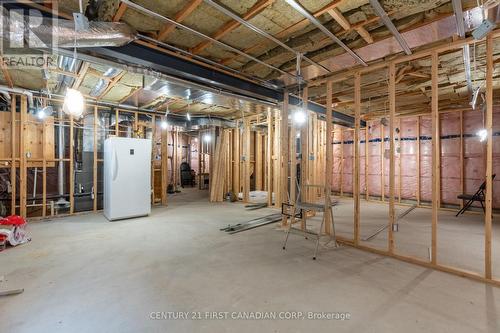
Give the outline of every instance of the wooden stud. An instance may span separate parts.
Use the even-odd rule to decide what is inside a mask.
[[[384,125],[380,123],[380,133],[381,141],[380,156],[381,162],[380,160],[381,170],[381,201],[385,203],[385,155],[385,136]]]
[[[233,131],[233,149],[234,153],[233,176],[233,193],[238,199],[240,191],[240,163],[241,159],[240,146],[240,137],[239,122],[237,122],[236,127]]]
[[[20,135],[19,139],[20,155],[20,184],[19,188],[20,202],[20,215],[23,217],[27,217],[27,206],[26,208],[27,200],[27,153],[28,155],[27,146],[28,143],[26,139],[27,135],[27,98],[24,94],[22,97],[21,95],[20,124]]]
[[[47,198],[46,194],[47,184],[47,176],[46,178],[47,170],[47,159],[46,161],[47,153],[46,145],[47,125],[45,121],[42,124],[42,160],[43,158],[42,165],[42,217],[46,217],[46,204]]]
[[[399,118],[398,121],[398,126],[399,130],[397,134],[397,143],[398,141],[397,147],[395,151],[395,153],[397,152],[397,148],[399,148],[398,159],[398,203],[401,203],[402,183],[402,160],[401,162],[402,157],[401,136],[402,129],[401,126],[401,118]]]
[[[97,211],[98,197],[98,174],[97,176],[98,168],[98,156],[97,152],[98,148],[98,141],[97,143],[98,137],[97,135],[98,131],[97,123],[98,113],[98,106],[95,104],[94,108],[93,135],[93,190],[94,194],[93,205],[93,211],[95,212]]]
[[[339,169],[340,176],[339,174],[340,182],[340,197],[343,197],[343,179],[344,167],[343,169],[344,163],[344,131],[342,127],[340,130],[340,165]]]
[[[168,204],[167,190],[169,182],[168,171],[168,129],[162,129],[161,132],[161,204],[166,207]],[[164,120],[164,115],[161,119]]]
[[[281,182],[281,200],[278,204],[280,205],[278,208],[282,208],[281,207],[281,203],[289,203],[289,140],[288,136],[289,130],[288,125],[289,103],[289,97],[288,92],[289,91],[285,90],[283,104],[281,114],[281,122],[280,137],[281,141],[280,146],[280,161],[281,165],[279,174],[281,177],[280,184]],[[283,217],[282,221],[282,225],[286,225],[288,221],[286,217]]]
[[[488,133],[486,147],[486,176],[485,211],[484,225],[485,241],[485,278],[490,279],[492,278],[492,246],[491,242],[492,234],[492,210],[493,188],[493,182],[492,178],[493,172],[493,73],[494,69],[493,56],[493,38],[491,34],[488,34],[486,41],[486,105],[485,128]]]
[[[354,108],[355,118],[354,143],[354,161],[353,188],[354,210],[354,244],[358,244],[360,239],[360,168],[360,149],[359,145],[360,137],[360,124],[361,102],[361,77],[359,73],[354,74],[354,83],[355,87],[354,94],[355,103]]]
[[[267,124],[268,128],[267,139],[267,154],[266,158],[267,162],[267,179],[268,205],[270,208],[273,204],[273,177],[272,173],[273,169],[272,161],[273,147],[272,143],[273,135],[273,118],[271,109],[269,107],[267,114]]]
[[[70,125],[69,144],[70,148],[69,167],[69,189],[70,214],[74,214],[74,120],[73,116],[70,115]]]
[[[332,210],[330,203],[329,197],[326,197],[331,195],[331,187],[333,164],[333,149],[332,145],[333,125],[333,103],[332,99],[333,95],[332,89],[333,89],[331,81],[327,81],[326,86],[326,101],[327,99],[326,108],[326,146],[325,175],[325,213]],[[325,222],[325,233],[329,235],[334,231],[331,229],[332,223],[332,217],[330,214],[326,214],[327,218]]]
[[[460,163],[460,194],[463,194],[465,190],[464,180],[465,176],[464,159],[464,130],[463,115],[463,111],[460,111],[460,151],[459,155]],[[459,200],[460,202],[460,208],[463,208],[463,200]]]
[[[395,127],[396,97],[395,79],[396,72],[395,65],[391,64],[389,68],[389,110],[390,112],[389,129],[390,157],[389,166],[389,216],[388,239],[388,248],[390,253],[393,253],[394,249],[394,245],[393,226],[395,222],[395,137],[394,133]]]
[[[16,141],[18,141],[16,134],[16,95],[11,95],[11,176],[11,185],[12,189],[11,194],[11,215],[16,215],[16,208],[17,186],[16,163],[16,156],[17,158],[16,149]]]
[[[259,191],[263,190],[263,179],[262,175],[263,171],[263,167],[262,162],[263,164],[262,143],[262,135],[259,131],[255,132],[255,188],[258,192]]]
[[[290,128],[290,135],[289,139],[290,143],[289,142],[290,148],[290,204],[295,204],[297,184],[297,145],[297,132],[295,126],[292,121],[292,125]]]
[[[243,201],[247,203],[250,201],[250,142],[250,121],[247,117],[244,121],[243,142]]]
[[[119,111],[117,108],[115,111],[115,136],[118,137],[120,136],[119,131]]]
[[[281,125],[280,127],[281,121],[279,116],[279,112],[277,109],[274,116],[273,147],[273,155],[272,153],[273,161],[273,181],[274,203],[274,207],[277,207],[281,205],[281,188],[280,183],[281,171],[280,169],[281,165],[280,140],[281,132],[280,134]]]
[[[431,71],[432,79],[432,115],[431,113],[432,121],[432,229],[431,252],[431,260],[433,264],[437,264],[437,229],[439,204],[440,182],[440,161],[439,140],[440,134],[438,102],[438,52],[433,52],[431,57],[432,61],[432,67]]]
[[[365,163],[364,167],[365,181],[365,200],[369,201],[369,134],[368,123],[365,128]]]
[[[420,123],[420,116],[417,116],[417,131],[416,152],[416,168],[417,172],[416,177],[416,197],[417,205],[420,206],[421,194],[421,169],[420,171],[421,166],[420,159],[421,161],[420,154],[420,138],[421,134]]]

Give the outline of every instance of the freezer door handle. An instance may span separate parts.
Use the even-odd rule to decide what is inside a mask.
[[[112,180],[115,181],[117,177],[118,173],[118,160],[116,150],[113,150],[112,167]]]

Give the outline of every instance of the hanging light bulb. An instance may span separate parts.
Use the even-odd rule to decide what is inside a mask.
[[[161,121],[161,128],[165,130],[168,128],[168,123],[165,119]]]
[[[209,134],[205,134],[203,137],[204,142],[209,143],[211,140],[211,136]]]
[[[42,109],[38,109],[38,111],[36,113],[37,118],[41,120],[43,120],[46,116],[46,115],[43,107]]]
[[[307,116],[304,110],[300,109],[301,110],[298,110],[293,113],[293,122],[298,125],[301,125],[305,123],[307,119]]]
[[[484,142],[487,138],[488,134],[488,131],[486,129],[483,129],[479,130],[476,134],[479,138],[480,142]]]
[[[83,96],[79,91],[74,89],[68,88],[65,97],[63,107],[63,111],[67,114],[71,115],[76,118],[80,118],[82,116],[84,109],[84,100]]]

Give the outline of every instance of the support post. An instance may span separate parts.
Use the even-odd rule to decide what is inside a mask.
[[[281,207],[281,203],[289,203],[289,173],[288,175],[289,167],[289,150],[288,127],[288,117],[289,99],[288,92],[289,91],[285,90],[283,103],[281,115],[281,134],[280,138],[281,142],[280,147],[280,154],[281,168],[280,172],[281,180],[281,196],[280,209]],[[282,226],[287,225],[287,217],[284,216],[282,220]]]
[[[420,206],[421,194],[421,165],[420,160],[421,162],[420,155],[420,132],[421,134],[420,125],[420,116],[417,116],[417,130],[416,151],[416,171],[417,169],[416,179],[417,179],[416,183],[417,188],[416,189],[416,195],[417,205]]]
[[[27,217],[27,204],[26,200],[27,192],[27,153],[26,149],[27,145],[27,139],[26,141],[27,134],[26,130],[27,124],[27,96],[21,96],[20,121],[20,141],[19,145],[20,151],[20,180],[19,184],[20,206],[20,215],[23,217]]]
[[[70,148],[69,167],[69,191],[70,201],[69,199],[70,205],[70,214],[74,214],[74,119],[72,115],[70,115],[70,125],[69,144]]]
[[[243,164],[243,201],[247,203],[250,201],[250,121],[247,117],[244,121],[244,130],[242,140],[243,138],[243,159],[244,157]]]
[[[389,112],[390,110],[389,129],[390,157],[389,164],[389,217],[388,240],[388,248],[390,253],[394,253],[394,247],[393,226],[395,222],[395,137],[394,133],[395,117],[395,111],[396,107],[395,102],[395,79],[396,73],[395,64],[391,63],[389,67]]]
[[[169,181],[168,172],[168,129],[162,129],[161,132],[161,204],[166,207],[168,203],[167,196],[167,190]]]
[[[17,189],[16,160],[17,154],[15,141],[17,141],[16,132],[16,95],[11,95],[11,158],[12,156],[11,165],[11,184],[12,188],[11,195],[11,215],[16,215],[16,203]]]
[[[93,192],[94,196],[93,201],[93,211],[95,212],[97,211],[98,187],[98,179],[97,175],[98,163],[97,159],[98,157],[97,150],[98,146],[97,141],[97,123],[98,111],[98,107],[96,104],[94,107],[93,132],[94,130],[93,137]],[[154,140],[154,135],[153,137],[153,142]],[[154,175],[154,171],[153,169],[153,173]],[[154,203],[154,199],[153,197],[153,201]]]
[[[493,56],[493,38],[491,34],[489,34],[486,41],[486,103],[485,128],[488,134],[487,138],[486,157],[486,182],[485,205],[485,271],[485,278],[492,279],[492,246],[491,242],[492,224],[492,203],[493,183],[492,179],[493,169],[493,135],[492,131],[493,119],[493,73],[494,69]]]
[[[436,265],[437,262],[437,230],[440,189],[440,155],[439,148],[440,146],[439,142],[440,136],[439,129],[438,90],[438,53],[434,50],[431,55],[432,65],[431,73],[432,91],[432,111],[431,115],[432,121],[432,228],[431,251],[431,262]]]
[[[326,148],[325,175],[325,213],[327,218],[325,222],[325,233],[329,236],[332,232],[331,228],[332,224],[331,218],[332,218],[331,214],[326,214],[327,210],[331,211],[331,203],[329,197],[331,194],[331,183],[333,163],[333,155],[332,140],[333,130],[332,117],[333,113],[332,106],[333,102],[332,81],[327,81],[326,84]]]
[[[240,190],[240,162],[241,158],[240,153],[240,145],[239,141],[240,135],[239,126],[240,122],[237,120],[236,127],[233,131],[233,157],[234,161],[233,168],[233,191],[234,197],[235,195],[238,201],[238,198]]]
[[[354,140],[354,161],[353,188],[354,210],[354,244],[357,245],[360,239],[360,168],[360,122],[361,100],[361,76],[359,72],[354,73],[354,111],[355,117]]]
[[[272,112],[270,108],[267,113],[267,124],[268,128],[267,139],[267,154],[266,158],[267,166],[267,190],[268,194],[267,198],[269,207],[273,206],[273,198],[272,200],[273,192],[273,186],[272,161],[273,147],[272,149],[273,132],[273,128]]]

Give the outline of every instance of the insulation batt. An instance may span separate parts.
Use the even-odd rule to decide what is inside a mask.
[[[399,184],[399,172],[398,163],[401,162],[401,198],[413,200],[417,199],[417,172],[420,172],[420,197],[422,202],[430,202],[432,198],[432,124],[430,116],[420,116],[420,170],[417,170],[417,117],[402,117],[399,124],[397,119],[395,127],[400,127],[401,142],[397,140],[399,134],[395,133],[395,149],[400,148],[395,157],[395,194],[397,199]],[[461,201],[456,197],[463,192],[460,186],[460,114],[456,112],[440,114],[441,174],[441,204],[449,204],[458,205]],[[475,193],[485,178],[485,158],[486,142],[480,142],[476,134],[479,129],[483,128],[483,120],[481,112],[469,111],[463,113],[464,173],[464,193],[471,194]],[[381,175],[382,157],[384,166],[384,189],[386,197],[389,192],[389,156],[383,152],[389,149],[389,126],[384,126],[384,139],[381,139],[380,120],[368,121],[369,130],[368,155],[369,164],[367,181],[370,196],[381,197]],[[341,147],[339,126],[334,134],[333,147],[334,160],[332,174],[332,191],[340,192],[340,179],[343,178],[343,191],[347,194],[352,193],[354,152],[352,139],[354,131],[344,128],[343,141],[343,162],[340,158],[340,151]],[[493,125],[493,173],[500,175],[500,107],[494,106]],[[360,191],[363,196],[365,192],[364,157],[365,145],[363,130],[360,134],[361,139],[360,150]],[[500,177],[496,177],[493,182],[493,208],[500,208]],[[343,177],[339,174],[343,164]]]

